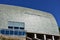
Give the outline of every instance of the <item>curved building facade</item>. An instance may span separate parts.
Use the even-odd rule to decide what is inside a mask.
[[[6,36],[9,35],[9,36],[12,36],[13,35],[13,37],[15,36],[16,37],[17,36],[17,37],[26,37],[29,38],[29,35],[32,35],[32,38],[30,37],[31,40],[34,40],[33,38],[36,38],[39,39],[39,37],[37,35],[43,35],[42,38],[41,38],[42,40],[49,40],[47,38],[50,38],[51,40],[53,39],[53,40],[55,40],[55,38],[56,38],[56,40],[58,39],[59,36],[59,30],[58,30],[58,27],[55,18],[53,17],[53,15],[50,14],[51,13],[43,12],[44,11],[34,10],[34,9],[24,8],[24,7],[17,7],[18,6],[4,5],[4,4],[0,4],[0,33],[1,35],[6,35]],[[33,37],[33,36],[35,36]],[[50,36],[48,37],[48,36]],[[57,37],[57,38],[56,37]]]

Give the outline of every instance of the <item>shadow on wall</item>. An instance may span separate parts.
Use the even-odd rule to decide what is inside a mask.
[[[59,28],[59,34],[60,32],[60,26]]]

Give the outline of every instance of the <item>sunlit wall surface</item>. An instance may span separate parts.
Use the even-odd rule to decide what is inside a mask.
[[[24,30],[27,32],[42,33],[46,34],[59,35],[58,27],[54,18],[52,15],[46,12],[41,11],[37,10],[30,9],[22,7],[11,6],[7,5],[0,5],[0,29],[8,29],[8,23],[9,21],[14,22],[21,22],[25,23]]]

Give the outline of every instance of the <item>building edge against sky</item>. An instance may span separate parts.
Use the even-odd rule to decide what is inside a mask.
[[[19,22],[24,22],[25,24],[25,30],[28,32],[40,33],[47,34],[55,35],[59,35],[59,32],[57,24],[54,17],[52,17],[54,16],[49,13],[37,10],[27,8],[15,6],[8,5],[0,4],[0,29],[6,29],[4,28],[8,29],[8,21]],[[34,23],[35,23],[35,24],[34,25]],[[40,24],[41,24],[41,25],[40,26]]]

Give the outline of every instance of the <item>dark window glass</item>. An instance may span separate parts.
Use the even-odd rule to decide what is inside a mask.
[[[23,32],[23,35],[26,35],[26,32]]]
[[[18,31],[14,31],[14,35],[18,35]]]
[[[8,35],[9,35],[9,30],[6,30],[5,34]]]
[[[5,29],[1,30],[1,34],[5,34],[5,30],[3,30]]]
[[[23,35],[25,35],[27,33],[23,31],[22,34]]]
[[[13,35],[13,31],[11,29],[10,31],[10,35]]]
[[[19,29],[19,27],[14,27],[14,29]]]
[[[20,29],[24,30],[24,27],[20,27]]]
[[[13,29],[13,26],[8,26],[9,29]]]
[[[1,35],[1,31],[0,29],[0,33]]]
[[[26,32],[23,31],[19,31],[19,35],[26,35]]]
[[[19,35],[22,35],[22,33],[23,32],[19,31]]]

